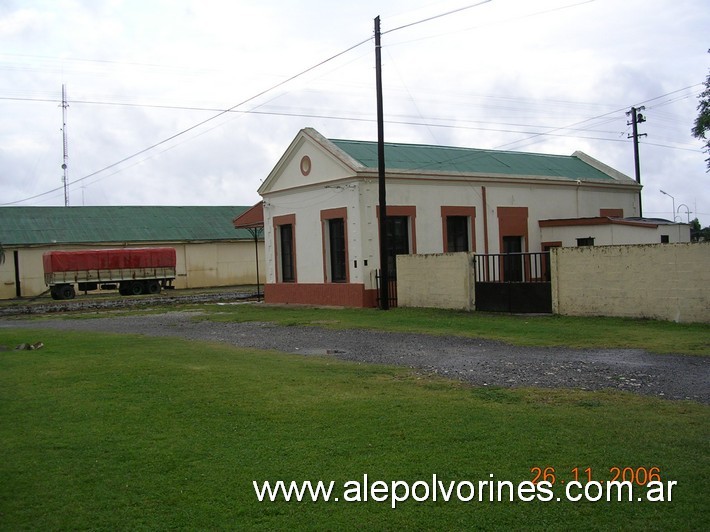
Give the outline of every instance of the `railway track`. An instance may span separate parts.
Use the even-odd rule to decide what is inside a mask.
[[[176,304],[188,304],[247,301],[252,300],[256,301],[260,295],[250,287],[234,287],[211,291],[181,290],[165,291],[158,295],[125,296],[117,295],[102,296],[80,295],[75,299],[54,301],[49,297],[48,292],[31,299],[22,299],[0,302],[0,317],[12,316],[37,315],[72,312],[80,312],[123,309],[157,306],[168,306]]]

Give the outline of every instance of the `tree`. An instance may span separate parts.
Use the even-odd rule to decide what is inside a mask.
[[[705,90],[699,96],[700,102],[697,109],[699,113],[695,121],[692,133],[695,138],[705,141],[704,151],[710,154],[710,74],[708,74],[705,83]],[[706,161],[708,167],[707,171],[710,172],[710,156]],[[710,48],[707,52],[710,53]]]
[[[710,226],[703,228],[702,229],[699,221],[697,217],[690,222],[691,241],[695,242],[702,241],[706,241],[710,242]]]

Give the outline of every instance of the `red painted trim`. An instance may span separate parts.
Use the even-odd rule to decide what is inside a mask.
[[[410,250],[410,254],[417,254],[416,235],[416,206],[387,205],[387,216],[406,216],[410,218],[410,228],[411,230],[410,237],[412,249]],[[376,214],[378,221],[378,229],[379,227],[380,213],[379,204],[376,209]]]
[[[623,218],[623,209],[603,208],[601,209],[600,210],[600,216],[602,217],[606,217]]]
[[[469,218],[469,229],[471,247],[470,251],[476,252],[476,235],[475,230],[476,210],[475,206],[441,206],[442,227],[443,247],[443,252],[448,253],[447,222],[446,218],[449,216],[464,216]]]
[[[298,278],[296,245],[296,218],[295,214],[290,214],[288,215],[274,216],[272,220],[275,239],[274,254],[274,259],[276,280],[278,281],[279,277],[279,251],[280,243],[277,239],[279,238],[279,226],[284,225],[292,225],[292,235],[293,239],[292,243],[292,247],[294,275],[294,281],[290,281],[286,284],[296,283]]]
[[[563,227],[601,225],[624,225],[651,228],[656,228],[659,224],[645,221],[629,220],[604,217],[592,217],[588,218],[562,219],[540,220],[538,223],[540,227]]]
[[[321,210],[320,214],[321,226],[322,248],[322,256],[323,278],[326,282],[330,282],[328,275],[328,268],[326,254],[327,246],[326,239],[325,222],[332,219],[343,219],[344,223],[345,252],[346,274],[346,283],[350,282],[349,244],[348,235],[347,206],[340,208],[336,208]]]
[[[499,221],[499,252],[502,253],[503,247],[503,237],[510,236],[523,236],[525,241],[525,251],[529,252],[528,223],[528,207],[500,207],[496,208]]]
[[[481,186],[482,194],[482,204],[483,212],[484,246],[484,253],[488,254],[489,252],[488,224],[488,216],[487,203],[486,186]]]
[[[233,224],[237,229],[244,228],[263,228],[264,224],[263,201],[261,201],[256,204],[240,215],[233,219]]]
[[[269,283],[264,286],[264,299],[267,304],[295,304],[308,305],[339,306],[361,308],[377,307],[376,290],[365,289],[364,284],[334,283],[305,283],[301,284],[287,283]]]
[[[312,163],[310,158],[308,155],[304,155],[301,160],[300,163],[300,170],[303,176],[307,176],[310,174],[312,167]]]
[[[325,209],[320,211],[320,217],[321,221],[338,218],[347,218],[347,207],[337,208]]]

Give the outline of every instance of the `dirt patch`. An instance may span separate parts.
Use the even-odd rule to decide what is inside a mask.
[[[10,319],[0,320],[0,327],[25,327],[61,330],[77,330],[179,337],[189,339],[221,342],[238,347],[280,351],[305,355],[329,356],[351,361],[404,366],[463,381],[479,386],[565,388],[592,390],[612,389],[677,400],[692,400],[710,405],[710,358],[679,355],[658,355],[635,349],[584,349],[521,347],[488,340],[419,334],[391,333],[357,329],[335,330],[314,326],[280,326],[270,323],[224,323],[192,319],[200,313],[195,311],[75,320],[32,320]],[[49,337],[42,340],[47,344]]]

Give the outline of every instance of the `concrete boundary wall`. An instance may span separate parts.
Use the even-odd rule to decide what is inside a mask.
[[[691,243],[552,248],[550,257],[553,313],[574,316],[611,316],[655,319],[682,322],[699,322],[710,323],[710,243]],[[404,307],[422,307],[471,310],[475,309],[475,290],[472,253],[446,253],[448,254],[401,255],[397,257],[398,305]]]
[[[456,253],[407,255],[397,255],[397,282],[398,306],[405,307],[421,307],[472,310],[474,305],[474,289],[472,271],[472,254],[464,252]]]
[[[669,244],[602,246],[552,249],[551,260],[553,312],[562,315],[587,316],[612,316],[659,319],[680,322],[701,322],[710,323],[710,243],[680,243]]]

